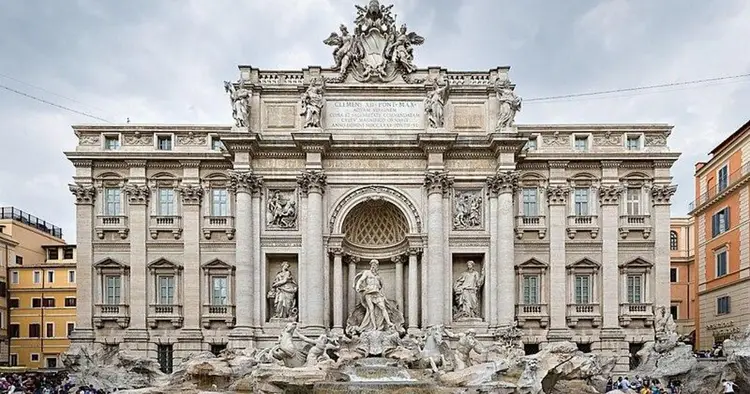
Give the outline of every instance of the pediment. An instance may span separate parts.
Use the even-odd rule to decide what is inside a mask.
[[[587,258],[582,259],[568,265],[567,268],[570,269],[577,268],[581,268],[598,269],[600,266],[600,264],[592,260]]]
[[[649,268],[653,267],[653,264],[640,257],[638,257],[628,262],[624,263],[619,266],[621,268]]]
[[[203,264],[202,267],[204,269],[226,269],[233,270],[235,267],[219,259],[213,259]]]
[[[149,269],[170,269],[177,270],[182,269],[182,267],[170,261],[163,257],[160,258],[149,263],[148,266]]]
[[[548,265],[534,258],[532,258],[522,263],[517,265],[517,268],[537,268],[544,269],[548,268]]]
[[[94,268],[99,269],[129,269],[129,266],[122,263],[111,258],[106,258],[101,260],[94,264]]]

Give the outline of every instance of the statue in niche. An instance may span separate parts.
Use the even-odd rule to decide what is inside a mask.
[[[495,85],[497,97],[500,103],[499,114],[496,129],[500,129],[509,128],[513,126],[516,114],[521,108],[522,99],[514,93],[510,85],[510,82],[506,80],[502,81],[498,80]]]
[[[457,192],[455,196],[455,208],[453,224],[455,229],[471,229],[481,227],[482,223],[482,195],[474,192]]]
[[[268,202],[268,223],[269,227],[285,229],[293,228],[296,226],[297,214],[296,202],[294,200],[293,192],[288,195],[279,190],[270,191],[271,196]]]
[[[298,287],[291,273],[289,263],[284,261],[280,270],[276,275],[271,285],[271,289],[266,296],[273,301],[273,307],[274,313],[273,318],[278,319],[284,319],[295,320],[297,316],[296,297]]]
[[[474,319],[480,318],[478,297],[478,293],[484,283],[485,271],[483,266],[481,273],[477,272],[474,268],[475,263],[470,260],[467,263],[467,270],[461,274],[454,284],[455,305],[453,320]]]
[[[233,83],[226,81],[224,83],[225,91],[229,94],[232,107],[232,115],[235,121],[237,127],[249,127],[249,112],[251,91],[244,86],[244,80],[241,79],[239,83],[239,89],[235,89]]]
[[[310,85],[301,97],[301,102],[302,110],[299,114],[305,117],[303,128],[321,128],[321,114],[325,101],[323,96],[324,92],[324,84],[322,78],[312,78]]]
[[[385,332],[394,329],[400,333],[403,331],[403,317],[396,304],[392,300],[387,300],[382,291],[383,287],[382,279],[378,273],[379,261],[374,259],[370,261],[370,269],[363,271],[356,275],[354,287],[361,297],[361,300],[349,317],[347,324],[347,330],[354,335],[365,332],[372,331],[376,331]]]
[[[444,128],[444,107],[447,102],[450,85],[448,81],[443,87],[438,85],[437,79],[433,80],[433,85],[432,89],[428,94],[425,100],[425,111],[427,115],[429,127],[432,128]]]

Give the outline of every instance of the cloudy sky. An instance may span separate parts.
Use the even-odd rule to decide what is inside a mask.
[[[117,123],[129,117],[133,123],[231,123],[230,111],[221,81],[238,78],[237,64],[247,64],[262,68],[298,69],[308,65],[331,65],[331,51],[321,41],[341,23],[352,24],[355,0],[72,0],[68,1],[10,0],[0,2],[0,85]],[[565,1],[539,0],[393,0],[398,19],[427,39],[415,52],[418,66],[438,65],[457,70],[482,70],[508,64],[519,95],[526,99],[683,81],[750,73],[750,53],[746,46],[750,31],[750,0],[587,0]],[[683,153],[672,172],[680,187],[674,201],[673,214],[685,214],[693,195],[692,175],[694,162],[706,159],[708,150],[749,119],[750,77],[709,84],[593,98],[545,102],[526,102],[517,123],[664,122],[675,125],[669,146]],[[67,187],[74,170],[61,151],[72,150],[77,142],[69,125],[98,121],[51,106],[0,88],[0,205],[13,205],[63,227],[67,241],[75,242],[74,204]]]

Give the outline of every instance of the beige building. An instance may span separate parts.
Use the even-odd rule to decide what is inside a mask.
[[[483,342],[496,340],[496,329],[518,322],[527,352],[534,352],[551,341],[572,340],[582,349],[619,356],[618,371],[628,370],[629,356],[654,337],[654,310],[670,307],[669,275],[670,199],[674,191],[669,170],[679,155],[666,146],[671,126],[660,124],[512,124],[520,103],[505,66],[483,71],[451,71],[440,68],[415,69],[410,66],[411,46],[389,58],[373,43],[365,59],[337,51],[338,69],[311,67],[295,71],[262,70],[241,65],[238,83],[227,83],[236,125],[74,125],[79,145],[67,154],[76,171],[71,190],[76,196],[79,275],[76,341],[128,349],[159,360],[166,371],[189,352],[271,346],[286,322],[297,319],[305,332],[345,331],[348,316],[359,302],[354,287],[356,274],[378,259],[384,294],[404,315],[404,328],[412,332],[440,323],[459,331],[474,329]],[[456,297],[453,289],[470,259],[481,274],[476,299]],[[292,276],[297,286],[286,287],[296,302],[279,298],[278,280]],[[356,39],[377,41],[380,33],[370,33]]]

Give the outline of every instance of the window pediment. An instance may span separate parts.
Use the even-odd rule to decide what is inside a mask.
[[[652,180],[650,176],[644,173],[640,172],[631,172],[620,178],[620,182],[627,187],[640,187],[647,186]]]
[[[647,270],[653,267],[654,265],[640,257],[638,257],[628,262],[624,263],[619,266],[622,270]]]
[[[542,175],[538,173],[534,172],[528,172],[523,174],[522,174],[519,180],[519,185],[522,187],[543,187],[546,183],[546,178]]]
[[[534,258],[532,258],[516,266],[516,269],[520,271],[523,270],[544,270],[548,268],[548,265]]]
[[[149,182],[151,186],[162,187],[175,187],[179,183],[180,179],[173,174],[166,172],[160,172],[153,175],[149,178]]]
[[[229,270],[234,271],[235,267],[219,259],[214,259],[203,264],[202,267],[205,270]]]
[[[203,182],[206,187],[225,187],[229,186],[229,178],[226,174],[222,173],[211,173],[203,178]]]
[[[106,258],[94,264],[94,268],[99,271],[105,270],[114,271],[112,270],[123,271],[129,271],[129,266],[110,258]]]
[[[582,270],[595,271],[600,268],[600,264],[592,260],[587,258],[582,259],[570,264],[566,268],[569,270]]]
[[[170,261],[162,257],[153,261],[148,264],[148,268],[151,270],[170,270],[177,271],[182,269],[182,266],[176,264]]]
[[[592,174],[586,172],[582,172],[574,175],[568,179],[569,184],[573,187],[591,187],[596,186],[598,182],[598,178]]]

